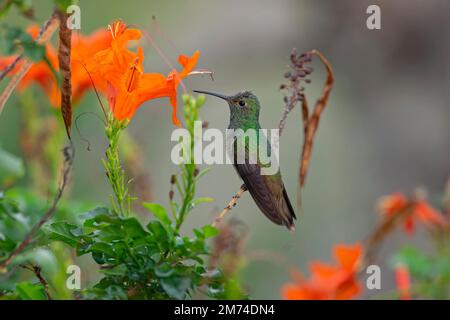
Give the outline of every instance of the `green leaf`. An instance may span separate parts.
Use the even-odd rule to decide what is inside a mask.
[[[155,275],[160,278],[165,278],[170,276],[175,272],[175,268],[172,267],[169,263],[165,262],[155,267]]]
[[[216,228],[210,225],[206,225],[202,227],[203,233],[205,238],[209,238],[217,236],[219,234],[219,230]]]
[[[78,226],[65,222],[57,222],[52,224],[48,229],[50,239],[57,240],[61,241],[75,248],[80,242],[77,236],[80,230]]]
[[[158,221],[150,221],[147,226],[147,229],[154,235],[157,240],[162,241],[167,241],[169,235],[167,231],[162,224]]]
[[[27,41],[22,43],[22,46],[24,54],[31,60],[37,62],[41,61],[44,59],[46,51],[44,46],[38,45],[32,40],[31,41]]]
[[[207,173],[211,170],[211,167],[207,167],[203,169],[197,174],[197,176],[195,178],[197,181]]]
[[[404,248],[397,254],[393,257],[392,264],[402,263],[407,265],[413,275],[429,275],[433,267],[433,265],[430,259],[422,254],[417,248],[408,246]]]
[[[55,4],[63,11],[67,11],[65,10],[71,5],[77,2],[74,0],[55,0]]]
[[[186,277],[171,277],[167,278],[162,278],[161,281],[161,285],[165,292],[171,297],[177,299],[184,299],[191,284],[191,279],[190,279]]]
[[[109,269],[100,270],[103,272],[103,273],[109,276],[118,276],[123,277],[121,276],[126,276],[128,268],[123,264],[121,264]]]
[[[4,186],[10,185],[25,174],[25,169],[23,161],[19,158],[12,154],[0,148],[0,184]]]
[[[114,249],[112,245],[107,243],[99,242],[95,242],[97,243],[93,243],[90,247],[90,251],[94,253],[101,254],[102,254],[108,257],[114,257],[115,255]]]
[[[0,259],[1,259],[6,256],[13,250],[14,250],[16,246],[16,242],[7,237],[2,233],[0,233]]]
[[[154,216],[158,219],[164,224],[169,226],[171,225],[171,221],[167,214],[167,212],[165,207],[159,204],[155,203],[143,203],[142,205],[148,210],[153,213]]]
[[[135,218],[130,218],[123,220],[123,221],[122,225],[128,238],[134,238],[132,239],[144,237],[148,234],[147,233],[143,228],[139,221]]]
[[[16,285],[16,290],[19,296],[22,300],[46,300],[46,297],[44,289],[42,285],[40,284],[32,284],[28,282],[21,282]]]
[[[23,30],[19,28],[15,27],[4,26],[3,29],[4,33],[2,36],[2,46],[5,53],[10,55],[19,53],[23,53],[27,57],[35,62],[40,61],[44,59],[46,53],[46,49],[44,45],[41,45],[34,41],[34,40],[28,33]]]
[[[191,204],[193,207],[199,204],[204,203],[209,203],[214,202],[214,199],[209,197],[199,197],[201,198],[197,198],[193,200],[192,200]]]
[[[110,221],[110,219],[106,219],[105,216],[110,218],[111,214],[108,208],[104,207],[96,207],[94,209],[80,215],[80,218],[83,220],[87,220],[94,219],[98,217],[100,217],[98,220],[98,222],[103,221]]]
[[[2,2],[0,10],[0,19],[5,17],[9,12],[12,6],[15,6],[17,10],[18,8],[19,13],[26,17],[30,19],[34,19],[34,11],[32,5],[32,1],[30,0],[12,0],[6,1],[7,0],[3,1]]]
[[[9,1],[5,3],[4,2],[0,10],[0,18],[3,18],[9,11],[13,3],[12,1]]]
[[[81,219],[84,220],[83,226],[86,227],[98,229],[102,225],[110,225],[114,223],[119,225],[121,222],[117,217],[113,216],[108,208],[102,207],[98,207],[80,216]]]
[[[195,228],[194,227],[193,231],[196,237],[200,239],[204,239],[205,237],[203,232],[202,231]]]

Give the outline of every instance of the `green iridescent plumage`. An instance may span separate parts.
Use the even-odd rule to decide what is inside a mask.
[[[209,92],[201,91],[194,91],[197,92],[212,95],[223,99],[228,102],[230,110],[230,118],[229,129],[241,129],[245,132],[249,129],[255,129],[257,139],[243,139],[245,145],[244,162],[237,161],[237,154],[239,139],[234,139],[234,166],[258,207],[270,220],[276,224],[285,226],[290,230],[294,230],[294,220],[296,217],[292,206],[288,196],[279,169],[275,174],[269,175],[265,175],[261,174],[261,168],[264,167],[259,157],[260,139],[265,139],[267,146],[268,156],[270,156],[271,148],[270,143],[267,138],[259,129],[261,129],[259,122],[260,105],[256,96],[248,91],[241,92],[232,96],[226,96]],[[248,159],[256,159],[256,161],[251,161]]]

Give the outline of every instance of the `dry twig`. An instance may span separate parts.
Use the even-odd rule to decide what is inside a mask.
[[[6,103],[14,90],[22,79],[27,73],[30,69],[33,63],[33,62],[29,60],[25,60],[17,72],[8,84],[0,96],[0,116],[2,112]],[[46,43],[50,38],[53,33],[56,29],[58,24],[58,20],[55,11],[50,18],[45,22],[41,28],[38,36],[36,40],[37,43],[42,44]],[[10,65],[5,68],[3,72],[0,76],[0,81],[23,59],[23,55],[19,55]]]
[[[244,183],[240,188],[240,189],[232,198],[228,204],[223,210],[218,217],[214,220],[213,225],[215,227],[222,221],[226,214],[232,210],[232,208],[236,206],[237,204],[238,199],[240,198],[245,191],[247,191],[247,188]]]
[[[71,144],[63,149],[64,161],[61,180],[56,194],[50,207],[36,224],[32,228],[28,233],[23,240],[10,254],[4,261],[0,263],[0,272],[6,272],[9,265],[17,255],[18,255],[25,249],[26,249],[42,226],[52,218],[56,211],[57,206],[68,183],[69,178],[69,174],[71,170],[73,164],[74,154],[74,149],[72,144]]]
[[[312,150],[315,134],[316,133],[321,115],[327,104],[329,96],[333,86],[334,81],[333,72],[330,64],[326,58],[317,50],[313,50],[303,54],[299,55],[294,48],[290,56],[292,70],[285,73],[285,78],[289,80],[289,84],[282,84],[280,87],[281,90],[287,90],[288,94],[284,97],[285,107],[279,123],[280,137],[284,127],[288,115],[300,101],[304,133],[304,141],[302,149],[302,153],[300,162],[299,177],[300,188],[304,186]],[[303,83],[310,83],[311,81],[308,77],[314,70],[306,65],[312,61],[313,56],[317,56],[325,66],[327,73],[327,78],[321,95],[315,104],[311,115],[308,103],[304,90]]]
[[[373,232],[369,235],[365,242],[366,242],[366,248],[365,260],[368,264],[372,263],[378,249],[383,239],[394,230],[397,225],[407,216],[411,214],[413,204],[410,204],[402,210],[398,214],[386,216],[381,220],[375,228]]]
[[[334,82],[333,72],[330,64],[328,61],[320,52],[313,50],[310,54],[318,56],[326,68],[327,74],[327,79],[322,92],[321,96],[316,103],[312,115],[308,119],[304,128],[305,132],[304,142],[302,152],[302,161],[301,159],[299,178],[301,188],[304,186],[312,150],[314,139],[319,123],[321,115],[327,104]],[[303,116],[304,121],[307,114],[308,107],[307,103],[306,96],[302,104]]]
[[[71,44],[72,30],[67,26],[68,14],[58,9],[57,14],[60,22],[59,35],[58,57],[59,67],[62,77],[61,90],[61,111],[65,126],[68,138],[71,139],[72,113],[71,88]]]
[[[48,300],[53,300],[53,299],[49,292],[49,286],[47,281],[43,276],[41,271],[42,271],[41,267],[36,265],[30,265],[32,266],[25,265],[21,265],[21,267],[30,271],[34,273],[43,287],[44,288],[44,292]]]

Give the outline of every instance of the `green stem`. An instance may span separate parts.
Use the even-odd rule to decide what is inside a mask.
[[[178,232],[186,217],[190,209],[190,205],[192,201],[195,194],[195,178],[194,180],[195,165],[191,164],[186,168],[187,174],[187,183],[186,188],[184,192],[184,194],[182,206],[179,212],[176,227],[176,231]],[[193,168],[188,168],[191,167]]]
[[[190,152],[191,160],[189,164],[180,164],[181,178],[181,185],[176,179],[176,187],[182,199],[182,204],[178,212],[176,220],[176,232],[179,232],[180,229],[191,209],[191,204],[195,194],[197,180],[196,179],[196,166],[194,163],[194,138],[194,122],[198,119],[199,115],[198,111],[204,102],[204,96],[200,98],[196,98],[186,95],[183,96],[184,106],[184,111],[186,126],[190,134],[191,138]]]
[[[116,120],[111,113],[108,116],[108,123],[105,131],[109,142],[106,152],[106,161],[104,158],[103,163],[108,179],[113,190],[115,201],[114,206],[120,216],[128,216],[130,212],[130,205],[131,197],[129,196],[127,182],[126,183],[125,173],[121,165],[119,154],[119,140],[122,130],[126,128],[128,123],[129,122]]]

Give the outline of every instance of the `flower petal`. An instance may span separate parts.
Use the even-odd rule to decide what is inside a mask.
[[[426,224],[431,225],[439,225],[441,226],[446,224],[446,222],[444,218],[440,213],[440,212],[431,207],[427,202],[423,201],[420,201],[414,206],[413,213],[419,219]]]
[[[357,268],[361,258],[363,250],[362,244],[358,243],[352,245],[336,245],[334,248],[334,254],[340,266],[344,269],[350,271],[354,270]]]

